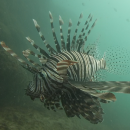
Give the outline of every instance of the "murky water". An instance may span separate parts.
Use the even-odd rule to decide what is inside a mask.
[[[34,48],[26,41],[25,37],[29,36],[34,39],[39,46],[45,48],[40,39],[32,21],[32,19],[36,19],[40,25],[43,33],[49,43],[54,47],[53,40],[53,36],[51,33],[50,21],[48,12],[51,11],[53,15],[55,30],[57,34],[60,34],[58,17],[61,15],[64,21],[63,32],[65,38],[67,38],[68,21],[71,17],[73,26],[72,29],[72,35],[74,33],[78,19],[80,13],[83,13],[83,17],[81,25],[81,30],[84,23],[90,12],[93,16],[93,19],[98,19],[96,25],[89,36],[87,43],[93,43],[96,39],[100,37],[99,42],[99,49],[101,53],[107,50],[110,45],[116,53],[117,47],[124,48],[128,53],[122,51],[121,55],[127,54],[126,57],[130,54],[129,50],[130,42],[129,33],[130,35],[130,18],[129,14],[130,10],[129,6],[130,2],[127,0],[122,1],[116,0],[113,1],[109,0],[104,1],[102,0],[98,0],[98,2],[94,0],[47,0],[38,0],[40,1],[30,0],[27,1],[23,0],[0,0],[0,41],[3,41],[19,55],[19,57],[23,58],[22,51],[26,49],[30,49],[34,50]],[[0,45],[0,130],[24,130],[28,129],[35,130],[84,130],[123,130],[121,129],[128,130],[130,129],[129,119],[130,121],[129,111],[130,107],[129,102],[130,94],[116,94],[117,100],[115,103],[102,104],[105,113],[103,122],[97,125],[91,124],[86,120],[82,118],[78,119],[77,117],[71,118],[67,118],[64,111],[60,111],[54,112],[51,110],[47,110],[42,103],[38,99],[33,101],[26,95],[24,90],[27,86],[28,82],[32,79],[32,75],[20,66],[19,62],[2,49]],[[130,77],[129,73],[123,75],[119,74],[110,74],[106,75],[105,80],[130,81]],[[59,41],[60,39],[60,35],[57,35]]]

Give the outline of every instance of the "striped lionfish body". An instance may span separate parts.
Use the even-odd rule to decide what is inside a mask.
[[[51,12],[49,12],[50,20],[54,41],[56,48],[56,50],[52,48],[50,44],[45,39],[36,20],[33,19],[36,28],[39,34],[50,54],[49,54],[43,49],[36,45],[34,41],[28,37],[25,38],[33,45],[35,49],[41,53],[37,54],[29,49],[22,52],[25,57],[31,64],[27,63],[16,55],[10,48],[6,46],[4,42],[1,42],[2,47],[14,57],[21,62],[22,67],[33,73],[33,80],[29,84],[26,90],[26,94],[31,97],[32,100],[39,98],[46,108],[56,111],[56,109],[63,109],[68,117],[72,117],[76,116],[80,118],[81,115],[92,123],[96,124],[103,121],[103,116],[102,118],[103,110],[101,107],[100,102],[106,103],[112,101],[116,101],[115,95],[110,92],[115,92],[130,93],[130,82],[117,82],[113,81],[109,82],[101,81],[97,81],[95,75],[98,70],[106,69],[106,62],[104,58],[99,59],[95,58],[96,53],[96,49],[92,47],[94,45],[88,45],[86,52],[84,49],[85,43],[92,29],[95,25],[97,20],[94,21],[94,22],[89,29],[89,25],[92,21],[92,17],[93,16],[89,15],[85,23],[84,27],[81,31],[80,35],[77,38],[77,33],[81,18],[82,18],[82,14],[80,15],[76,30],[71,43],[70,39],[70,35],[72,23],[69,19],[67,40],[65,44],[62,30],[63,21],[60,15],[59,17],[60,31],[61,42],[60,46],[54,30],[53,22],[53,18]],[[40,62],[39,64],[30,59],[28,55],[32,55],[38,58]],[[108,91],[102,93],[101,91]]]

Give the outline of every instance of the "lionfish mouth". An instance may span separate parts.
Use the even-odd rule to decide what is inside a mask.
[[[98,57],[97,44],[88,44],[85,50],[85,45],[89,35],[96,23],[97,19],[91,24],[92,20],[92,15],[90,14],[85,22],[84,27],[82,28],[79,36],[77,36],[78,29],[83,16],[81,13],[73,37],[71,42],[70,39],[71,29],[72,23],[69,19],[67,39],[65,44],[62,27],[64,23],[60,15],[59,18],[60,32],[61,46],[58,42],[54,28],[53,22],[53,18],[51,12],[49,12],[50,22],[56,50],[47,42],[41,31],[37,21],[33,19],[34,24],[43,42],[47,49],[48,49],[49,53],[48,53],[43,49],[37,45],[35,43],[31,38],[27,37],[26,38],[31,44],[39,53],[38,54],[28,49],[23,52],[24,57],[31,63],[29,64],[25,61],[17,56],[17,54],[12,51],[4,42],[1,42],[1,46],[21,63],[21,66],[33,74],[33,80],[29,84],[26,90],[26,95],[30,96],[32,100],[39,98],[46,108],[54,110],[54,111],[63,109],[68,117],[72,117],[76,116],[80,118],[81,115],[86,119],[90,121],[91,123],[96,124],[103,121],[103,110],[101,106],[100,102],[107,103],[112,101],[116,101],[116,97],[112,92],[126,93],[130,93],[130,82],[122,81],[119,82],[115,81],[101,81],[102,71],[105,70],[108,72],[112,65],[109,66],[107,59],[107,57]],[[39,64],[29,58],[29,55],[33,55],[35,57],[39,59]]]

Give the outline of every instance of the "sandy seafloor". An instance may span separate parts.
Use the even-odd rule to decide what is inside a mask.
[[[13,106],[6,106],[4,107],[0,107],[0,130],[128,130],[128,128],[127,127],[123,127],[120,125],[116,127],[114,125],[113,127],[103,123],[97,124],[98,125],[91,124],[87,121],[83,119],[78,119],[77,117],[71,118],[67,118],[65,114],[61,111],[57,112],[49,111],[42,107],[41,109],[40,107],[34,108],[29,107],[23,106],[25,107]]]
[[[87,130],[98,130],[96,129],[105,130],[111,130],[109,127],[104,125],[105,124],[100,124],[96,126],[97,125],[90,125],[86,120],[86,124],[83,125],[79,119],[75,118],[71,119],[64,116],[63,117],[61,116],[60,118],[59,114],[63,115],[60,113],[62,112],[55,114],[52,112],[46,112],[46,113],[40,110],[30,109],[32,108],[21,107],[15,106],[11,106],[9,107],[4,107],[0,108],[0,130]]]

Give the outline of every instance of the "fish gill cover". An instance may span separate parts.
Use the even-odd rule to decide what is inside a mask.
[[[31,44],[38,52],[38,53],[28,49],[23,51],[23,54],[29,63],[18,57],[4,42],[0,42],[1,46],[21,63],[21,66],[33,74],[33,78],[28,85],[26,91],[26,95],[30,96],[32,100],[39,98],[46,108],[50,110],[51,109],[55,111],[64,109],[65,112],[68,117],[72,117],[76,116],[79,118],[82,116],[89,121],[94,124],[96,124],[103,121],[103,115],[104,113],[102,108],[100,102],[104,103],[108,103],[116,100],[115,95],[111,92],[124,93],[130,93],[130,82],[124,81],[102,81],[106,73],[109,72],[120,74],[129,73],[129,54],[124,50],[116,51],[112,48],[108,49],[103,56],[99,55],[98,47],[98,43],[92,44],[86,44],[88,36],[92,30],[96,23],[97,19],[92,23],[92,15],[90,14],[85,22],[84,27],[81,31],[79,36],[77,36],[78,29],[83,16],[84,15],[80,14],[78,23],[73,36],[72,40],[70,40],[72,21],[69,19],[67,39],[65,42],[63,34],[62,26],[64,23],[60,15],[59,17],[60,33],[61,42],[61,46],[58,42],[54,28],[53,22],[53,18],[51,12],[49,12],[50,22],[56,50],[52,48],[50,44],[46,40],[40,29],[39,25],[35,19],[33,19],[34,24],[42,40],[49,52],[48,53],[43,49],[38,46],[30,37],[25,37]],[[39,63],[36,63],[28,57],[31,55],[39,59]],[[84,47],[87,46],[87,48]]]

